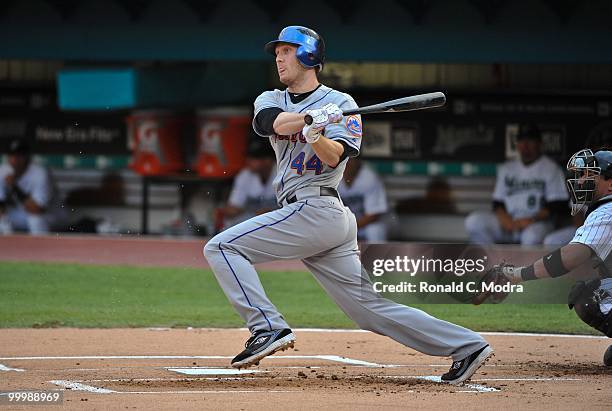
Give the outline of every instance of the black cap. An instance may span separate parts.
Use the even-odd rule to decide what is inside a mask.
[[[268,139],[257,136],[258,137],[253,137],[249,143],[247,150],[247,155],[248,157],[260,159],[265,158],[275,158],[275,154]]]
[[[537,125],[531,123],[526,124],[522,124],[519,126],[519,130],[516,137],[516,140],[527,140],[525,139],[541,141],[542,139],[541,132]]]
[[[21,139],[16,139],[12,141],[11,140],[9,147],[8,153],[10,154],[17,155],[29,155],[31,152],[29,143],[25,140]]]

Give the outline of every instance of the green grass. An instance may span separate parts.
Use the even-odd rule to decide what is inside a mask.
[[[0,327],[46,327],[59,326],[82,327],[136,327],[155,326],[178,327],[238,327],[244,325],[227,300],[210,271],[184,268],[153,268],[12,262],[0,262]],[[437,317],[480,331],[506,331],[572,333],[597,333],[580,321],[565,305],[492,305],[474,306],[455,304],[419,305],[418,307]],[[260,274],[268,295],[293,327],[355,328],[354,324],[340,311],[320,288],[308,272],[265,272]]]

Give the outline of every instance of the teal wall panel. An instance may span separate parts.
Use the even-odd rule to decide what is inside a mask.
[[[66,110],[79,110],[122,109],[134,107],[137,103],[136,72],[129,68],[118,68],[116,69],[74,69],[61,71],[58,76],[58,102],[61,109]]]
[[[192,108],[196,106],[227,104],[240,104],[246,101],[251,101],[264,88],[268,77],[265,64],[254,62],[227,62],[202,65],[180,65],[168,67],[132,68],[96,68],[64,69],[59,73],[57,82],[59,107],[63,110],[98,110],[144,108]]]

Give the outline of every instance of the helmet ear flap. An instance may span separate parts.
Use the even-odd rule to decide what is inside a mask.
[[[299,46],[296,51],[296,56],[303,67],[308,68],[314,68],[319,67],[319,70],[323,69],[321,64],[314,64],[317,59],[315,54],[313,52],[309,51],[303,46]]]
[[[299,45],[296,51],[296,56],[301,64],[306,67],[307,67],[307,55],[308,53],[303,45]]]

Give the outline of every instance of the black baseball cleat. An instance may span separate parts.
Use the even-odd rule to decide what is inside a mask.
[[[477,370],[481,366],[488,360],[493,353],[493,349],[488,345],[487,345],[461,360],[454,361],[449,371],[441,376],[441,381],[452,384],[460,384],[470,379]]]
[[[261,330],[255,332],[247,341],[245,345],[245,349],[233,359],[231,363],[232,367],[239,369],[249,367],[253,365],[258,365],[260,360],[267,356],[271,355],[278,351],[283,351],[289,348],[294,348],[295,337],[291,329],[285,329],[273,330],[269,331]]]

